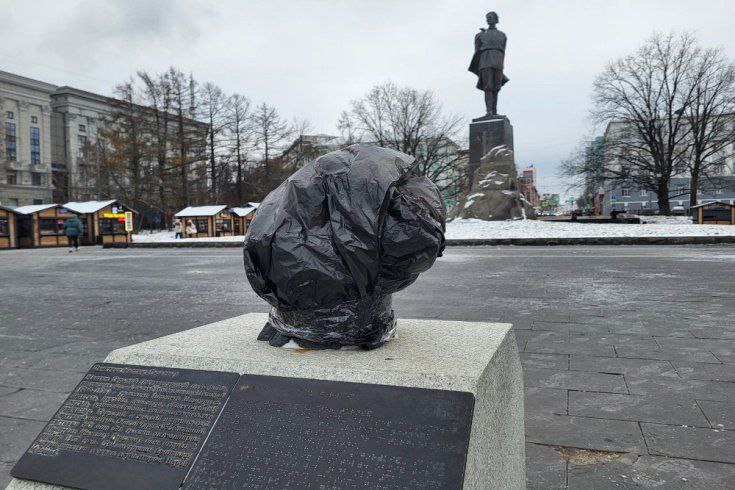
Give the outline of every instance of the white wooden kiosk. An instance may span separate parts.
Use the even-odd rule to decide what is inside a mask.
[[[233,216],[233,231],[234,235],[244,235],[246,232],[251,222],[255,215],[260,203],[254,202],[249,202],[242,206],[230,208]]]
[[[196,238],[226,236],[233,236],[232,216],[226,205],[208,205],[206,206],[190,206],[182,210],[175,214],[175,218],[180,219],[182,224],[182,236],[189,238]],[[185,231],[190,220],[198,231],[194,234],[189,234]]]
[[[136,211],[117,200],[112,199],[101,201],[67,202],[62,208],[78,214],[84,228],[81,243],[85,245],[91,245],[122,242],[128,244],[131,240],[132,228],[126,232],[126,219],[129,219],[130,223],[135,223],[130,213],[136,214]]]

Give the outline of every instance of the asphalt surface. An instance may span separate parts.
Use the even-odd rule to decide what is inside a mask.
[[[735,488],[735,246],[574,246],[545,248],[503,247],[452,248],[412,286],[394,297],[398,316],[513,322],[524,367],[526,390],[527,473],[530,488],[623,488],[636,486],[666,488]],[[71,254],[64,249],[0,251],[0,488],[4,488],[11,468],[91,364],[101,360],[113,349],[248,312],[266,312],[268,307],[250,290],[243,273],[240,252],[234,249],[107,250],[87,248]]]

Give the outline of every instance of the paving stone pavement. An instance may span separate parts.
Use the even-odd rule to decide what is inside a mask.
[[[570,247],[497,247],[453,248],[412,286],[394,297],[394,305],[399,317],[513,322],[524,368],[526,401],[527,472],[529,488],[735,488],[735,246],[574,246]],[[267,312],[267,307],[250,289],[242,272],[241,257],[237,249],[163,249],[109,250],[85,247],[79,254],[69,254],[63,249],[0,251],[0,399],[0,489],[6,485],[10,468],[91,364],[104,358],[110,350],[247,312]]]

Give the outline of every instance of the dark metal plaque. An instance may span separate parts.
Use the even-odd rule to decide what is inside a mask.
[[[178,489],[239,376],[233,373],[100,363],[93,366],[11,471],[11,476],[84,489]]]
[[[184,489],[217,488],[281,489],[405,488],[424,489],[462,489],[474,402],[472,393],[390,386],[251,375],[243,375],[232,392],[223,412],[184,483]]]

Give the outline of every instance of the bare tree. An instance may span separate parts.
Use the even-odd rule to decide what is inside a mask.
[[[462,126],[462,120],[459,116],[443,114],[441,106],[431,91],[422,91],[408,87],[399,87],[390,81],[373,87],[364,97],[352,101],[350,109],[341,114],[338,126],[347,140],[370,142],[406,153],[416,158],[416,168],[418,173],[427,177],[435,183],[446,197],[455,198],[466,175],[463,165],[465,159],[456,141]]]
[[[717,176],[722,173],[727,155],[724,150],[735,141],[735,65],[727,59],[721,49],[702,50],[696,60],[696,68],[693,72],[689,82],[693,86],[689,90],[691,97],[686,106],[686,114],[691,133],[686,161],[690,176],[690,206],[697,205],[698,190],[702,179],[713,179],[718,186]]]
[[[227,98],[221,89],[217,86],[207,81],[201,88],[200,93],[200,108],[202,120],[206,121],[208,125],[207,136],[207,149],[211,182],[210,189],[212,202],[217,202],[219,197],[218,190],[220,183],[224,184],[219,174],[220,161],[220,155],[218,154],[222,144],[221,137],[226,125]]]
[[[143,84],[143,103],[148,116],[142,121],[147,130],[147,138],[152,140],[149,145],[153,147],[153,157],[155,161],[155,170],[149,178],[156,181],[157,201],[163,207],[168,198],[167,191],[168,170],[169,164],[168,153],[171,137],[169,133],[170,113],[172,102],[172,88],[168,74],[154,76],[142,71],[137,74]]]
[[[228,135],[228,145],[235,166],[236,180],[235,179],[237,204],[241,206],[244,201],[244,188],[243,183],[248,158],[248,154],[252,147],[253,141],[253,131],[251,115],[251,103],[248,98],[238,94],[234,94],[227,100],[227,112],[226,127]]]
[[[264,175],[267,187],[271,186],[273,152],[277,151],[291,134],[291,129],[287,122],[283,121],[275,108],[265,103],[261,103],[255,110],[252,117],[254,139],[257,149],[261,152],[264,171]]]
[[[633,185],[656,193],[660,214],[670,214],[669,189],[671,180],[687,154],[691,128],[687,121],[686,110],[697,85],[688,83],[700,53],[693,36],[686,34],[655,35],[635,53],[610,63],[594,82],[593,92],[594,108],[591,115],[596,122],[609,125],[605,137],[602,176],[605,181]]]
[[[104,153],[101,163],[101,171],[114,189],[116,197],[123,200],[138,210],[143,202],[146,182],[144,167],[148,144],[146,140],[145,117],[142,107],[136,103],[135,87],[133,81],[126,81],[116,87],[115,92],[116,98],[110,100],[111,112],[101,126],[99,134],[109,144],[110,150]]]

